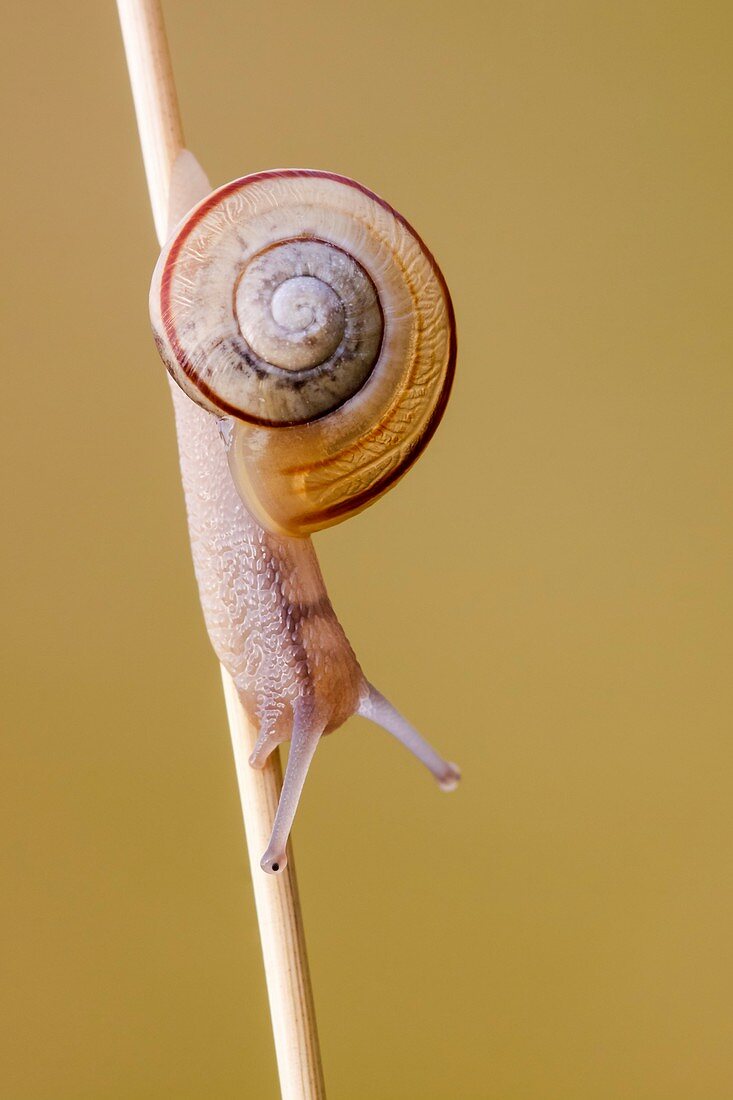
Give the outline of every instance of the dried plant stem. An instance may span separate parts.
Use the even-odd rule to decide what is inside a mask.
[[[290,849],[286,869],[278,876],[267,874],[260,868],[260,859],[268,844],[282,784],[282,773],[279,751],[273,753],[262,771],[253,769],[247,761],[256,741],[255,731],[245,715],[234,684],[227,672],[221,668],[243,812],[277,1056],[283,1098],[326,1098],[297,883]]]
[[[222,677],[233,746],[253,882],[282,1095],[285,1100],[321,1100],[325,1095],[314,1008],[292,851],[285,869],[278,877],[262,872],[258,862],[268,843],[283,782],[279,753],[274,751],[263,770],[253,770],[247,762],[257,736],[245,713],[231,678],[222,667]],[[167,232],[169,188],[173,163],[184,144],[181,123],[161,8],[159,0],[117,0],[153,214],[159,242],[163,243]]]

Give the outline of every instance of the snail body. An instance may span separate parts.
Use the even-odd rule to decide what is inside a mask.
[[[339,727],[353,713],[363,714],[389,730],[423,761],[446,790],[456,785],[459,770],[441,758],[366,679],[330,604],[309,533],[353,514],[381,495],[414,461],[438,422],[450,387],[455,351],[450,301],[433,259],[397,214],[379,239],[407,249],[401,293],[385,297],[395,278],[395,257],[363,263],[369,211],[391,209],[350,181],[320,173],[267,173],[235,182],[213,193],[191,153],[178,156],[171,182],[169,227],[176,225],[156,267],[151,290],[151,317],[158,347],[171,376],[181,466],[195,568],[207,629],[216,654],[233,679],[258,738],[249,764],[261,768],[277,744],[292,740],[281,799],[262,869],[276,873],[285,867],[287,839],[310,761],[321,736]],[[348,254],[333,225],[351,225],[341,207],[349,192],[365,196],[355,204],[363,223]],[[293,206],[303,231],[294,236]],[[415,316],[415,300],[428,310]]]

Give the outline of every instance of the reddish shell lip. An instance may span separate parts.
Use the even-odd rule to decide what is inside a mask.
[[[453,386],[457,353],[457,342],[455,314],[451,296],[443,274],[431,251],[406,218],[381,197],[354,179],[334,172],[312,169],[272,169],[246,175],[221,186],[204,199],[188,216],[169,247],[161,276],[160,296],[161,316],[168,341],[185,375],[193,381],[195,372],[178,340],[170,309],[172,270],[186,240],[204,217],[221,199],[252,184],[269,179],[292,178],[319,178],[331,180],[351,187],[361,192],[374,201],[399,221],[415,239],[429,262],[445,296],[449,325],[449,352],[445,379],[436,405],[421,437],[421,446],[413,451],[393,470],[369,490],[345,504],[337,505],[328,511],[328,515],[336,516],[346,511],[356,511],[391,487],[410,467],[433,436],[444,414]],[[289,426],[241,413],[221,400],[201,379],[196,379],[196,386],[206,398],[222,412],[239,421],[270,428]]]

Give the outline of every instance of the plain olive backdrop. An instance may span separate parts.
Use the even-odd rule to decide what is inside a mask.
[[[316,539],[330,594],[367,673],[464,772],[460,791],[446,797],[387,735],[356,719],[319,748],[294,833],[329,1095],[334,1100],[729,1100],[733,1093],[733,884],[731,324],[732,9],[726,3],[373,1],[369,4],[171,0],[165,7],[187,138],[215,184],[266,167],[315,166],[355,176],[402,211],[434,250],[452,288],[460,331],[455,393],[440,431],[416,469],[375,508]],[[115,8],[111,0],[9,4],[3,16],[2,319],[2,726],[0,776],[0,1097],[4,1100],[264,1100],[278,1093],[254,911],[218,670],[202,625],[189,557],[168,390],[148,329],[147,290],[156,250]]]

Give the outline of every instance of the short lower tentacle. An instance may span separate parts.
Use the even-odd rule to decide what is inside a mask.
[[[273,734],[273,730],[268,726],[261,729],[252,752],[249,757],[248,763],[252,767],[259,770],[265,766],[267,760],[273,751],[277,748],[278,742]]]

